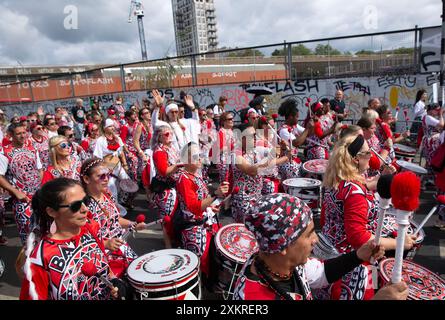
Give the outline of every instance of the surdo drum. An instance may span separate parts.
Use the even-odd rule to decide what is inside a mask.
[[[410,261],[404,260],[402,268],[402,279],[407,284],[409,292],[408,295],[408,300],[445,300],[445,280],[436,274],[424,267]],[[389,258],[381,261],[379,265],[381,286],[383,286],[390,282],[395,260],[394,258]]]
[[[291,178],[283,181],[283,187],[286,193],[293,196],[297,197],[303,201],[311,208],[313,212],[318,214],[320,212],[321,198],[320,200],[321,190],[321,181],[319,180],[308,178]]]
[[[220,228],[215,237],[215,242],[216,252],[215,256],[218,278],[214,287],[214,291],[222,294],[225,300],[231,299],[232,297],[235,285],[243,265],[252,254],[258,251],[258,247],[257,242],[253,234],[246,228],[244,224],[230,224]]]
[[[302,166],[305,172],[308,173],[308,177],[314,177],[321,180],[323,176],[326,171],[328,163],[328,160],[322,159],[313,159],[315,160],[310,160],[305,162]]]
[[[136,299],[145,300],[201,300],[201,292],[199,270],[199,259],[197,255],[192,252],[181,249],[166,249],[146,254],[134,260],[129,266],[127,270],[128,279],[131,285],[135,290]]]
[[[424,168],[418,165],[411,162],[406,161],[402,160],[397,160],[396,163],[399,166],[404,170],[401,171],[411,171],[418,174],[426,174],[428,173],[427,169]]]
[[[395,154],[397,159],[405,160],[406,158],[406,161],[412,161],[415,157],[416,153],[416,149],[413,148],[405,145],[399,144],[394,144],[393,146]]]

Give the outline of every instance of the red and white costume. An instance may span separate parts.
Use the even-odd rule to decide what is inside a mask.
[[[90,277],[86,277],[81,270],[85,260],[93,262],[98,271],[98,274],[107,277],[109,273],[108,261],[104,252],[102,240],[97,236],[98,224],[93,222],[89,222],[81,228],[80,232],[77,236],[64,240],[55,240],[47,236],[40,240],[30,255],[32,275],[31,279],[36,288],[37,295],[39,300],[107,300],[111,297],[109,288],[96,276]],[[27,300],[31,299],[29,292],[29,282],[25,277],[20,294],[20,300]]]
[[[432,157],[434,153],[440,144],[440,135],[441,131],[437,127],[439,120],[430,115],[425,115],[422,120],[422,125],[424,134],[422,142],[423,153],[426,158],[428,167],[430,166]]]
[[[218,138],[217,143],[219,140],[219,158],[217,164],[217,168],[219,172],[219,177],[220,183],[227,181],[232,184],[232,179],[230,170],[230,166],[232,163],[231,155],[234,149],[235,142],[234,140],[233,129],[227,129],[221,128],[218,133]],[[216,151],[216,148],[211,149]],[[215,157],[213,154],[210,156]]]
[[[354,181],[341,181],[337,189],[327,189],[324,195],[322,209],[322,232],[336,249],[341,254],[348,253],[359,248],[368,241],[376,229],[377,225],[378,209],[378,205],[373,193],[367,190],[365,186],[358,182]],[[329,291],[331,299],[339,300],[366,300],[372,298],[373,294],[372,281],[370,270],[365,264],[362,264],[333,284]]]
[[[46,170],[50,164],[49,151],[49,140],[47,136],[42,136],[40,140],[35,139],[32,135],[28,141],[31,143],[35,150],[37,150],[39,154],[42,167],[43,170]]]
[[[331,137],[331,135],[321,138],[332,126],[334,121],[329,113],[320,117],[314,126],[314,134],[308,137],[307,150],[307,160],[320,159],[329,159],[329,146],[328,142]]]
[[[179,178],[180,172],[177,172],[168,176],[166,175],[168,167],[178,163],[180,158],[179,155],[174,147],[170,147],[159,145],[154,150],[153,159],[156,170],[156,179],[164,183],[173,186],[159,193],[155,193],[153,199],[155,204],[159,210],[160,217],[169,216],[176,210],[178,204],[177,193],[175,188],[176,182]]]
[[[250,209],[260,197],[263,185],[263,177],[257,174],[257,175],[253,177],[243,172],[235,165],[233,165],[233,188],[239,188],[239,192],[232,195],[232,216],[237,223],[244,223],[244,215],[248,213]],[[256,164],[262,159],[259,159],[257,150],[252,150],[242,156],[250,165]],[[239,152],[238,155],[242,155]]]
[[[82,164],[78,159],[77,159],[70,162],[70,167],[67,169],[62,169],[61,171],[57,169],[53,166],[51,165],[44,171],[42,180],[41,184],[44,185],[45,183],[54,179],[63,177],[73,179],[79,181],[80,181],[80,172]]]
[[[95,139],[89,138],[91,137],[86,137],[81,143],[81,147],[82,147],[86,154],[87,159],[90,158],[92,158],[94,155],[94,151],[97,140],[97,138]]]
[[[40,159],[38,151],[29,143],[20,148],[16,148],[11,144],[5,147],[4,148],[4,157],[0,157],[0,174],[6,177],[11,185],[26,195],[31,199],[36,191],[40,188],[41,182],[40,170],[42,169],[42,165]],[[30,218],[32,214],[31,204],[24,201],[20,201],[14,198],[12,206],[18,228],[20,238],[23,244],[25,243],[29,230]]]
[[[104,194],[104,199],[91,199],[88,206],[89,212],[89,218],[95,221],[99,224],[99,228],[98,232],[101,238],[105,241],[114,238],[121,238],[125,231],[124,230],[119,223],[120,213],[111,195],[107,194]],[[106,249],[107,256],[111,269],[116,276],[121,277],[124,273],[128,264],[138,257],[136,254],[131,248],[126,241],[117,251],[111,252],[110,250]]]
[[[202,200],[206,199],[209,195],[209,191],[201,176],[186,172],[182,172],[176,185],[181,211],[175,214],[182,214],[185,221],[191,225],[181,231],[181,242],[184,249],[191,251],[198,255],[201,261],[201,270],[207,275],[209,275],[209,251],[211,239],[218,229],[216,222],[212,216],[209,220],[211,221],[206,220],[205,213],[201,208]]]
[[[138,154],[136,149],[134,145],[134,139],[133,139],[135,131],[139,123],[140,122],[136,121],[131,125],[128,123],[122,126],[120,134],[121,139],[125,144],[129,152],[126,155],[127,163],[129,167],[129,173],[130,177],[137,181],[138,177]]]

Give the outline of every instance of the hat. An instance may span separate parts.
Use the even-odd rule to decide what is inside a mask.
[[[170,103],[172,104],[167,105],[165,109],[165,113],[168,114],[168,112],[173,111],[171,110],[175,110],[178,111],[179,109],[178,105],[174,103]]]
[[[259,245],[260,251],[268,253],[279,253],[285,249],[304,232],[307,227],[312,220],[312,211],[307,205],[298,198],[284,193],[276,193],[262,196],[259,200],[246,215],[245,220],[245,225],[255,236]]]
[[[258,114],[256,110],[252,108],[249,108],[247,114],[249,115],[251,113]]]
[[[249,106],[252,108],[256,108],[254,107],[261,105],[263,102],[265,98],[263,96],[260,96],[256,97],[252,100],[249,102]]]
[[[106,119],[104,127],[105,128],[112,126],[114,126],[114,121],[111,119]]]

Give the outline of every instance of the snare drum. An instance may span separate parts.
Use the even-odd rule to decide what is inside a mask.
[[[297,197],[303,201],[315,212],[319,212],[321,203],[320,194],[321,196],[321,181],[319,180],[308,178],[291,178],[283,181],[283,185],[285,192],[293,196]]]
[[[127,270],[128,281],[135,290],[136,299],[145,300],[201,300],[201,294],[199,268],[199,259],[197,255],[192,252],[181,249],[166,249],[146,254],[132,261]]]
[[[310,160],[304,163],[302,166],[304,170],[308,175],[307,176],[308,178],[313,177],[321,180],[323,176],[326,171],[328,164],[329,161],[324,159],[313,159],[315,160]]]
[[[393,146],[395,154],[397,159],[402,159],[400,160],[406,159],[407,161],[411,161],[413,160],[415,156],[417,151],[414,148],[406,146],[407,145],[398,144],[394,144]]]
[[[436,274],[424,267],[410,261],[403,261],[402,272],[402,280],[407,283],[409,292],[408,295],[408,300],[445,300],[445,280]],[[383,286],[390,282],[395,260],[394,258],[389,258],[381,261],[379,265],[380,273],[381,286]]]
[[[385,215],[383,222],[382,229],[382,237],[389,237],[396,238],[397,236],[398,225],[396,221],[396,217],[391,211]],[[412,249],[404,252],[405,259],[413,260],[417,250],[420,248],[425,237],[425,232],[420,228],[415,244]],[[407,234],[410,235],[414,234],[418,228],[418,224],[410,219],[410,224],[407,230]],[[394,256],[395,250],[387,251],[386,256]]]
[[[402,160],[397,160],[396,163],[399,166],[404,170],[401,171],[411,171],[418,174],[427,174],[428,172],[426,169],[418,165],[411,162],[406,161]]]
[[[214,288],[214,291],[218,293],[222,293],[224,299],[228,300],[232,298],[234,288],[243,265],[252,254],[258,252],[258,245],[253,233],[248,230],[247,229],[244,224],[230,224],[221,228],[215,236],[215,242],[216,252],[215,256],[218,278]]]

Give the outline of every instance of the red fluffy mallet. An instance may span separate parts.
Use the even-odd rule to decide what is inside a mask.
[[[344,130],[348,128],[349,126],[345,124],[341,126],[341,129]]]
[[[408,114],[408,110],[404,109],[406,110],[403,111],[405,116],[406,118]]]
[[[260,121],[267,123],[267,118],[264,116],[263,115],[260,119],[262,120]]]
[[[234,187],[232,191],[232,194],[238,194],[240,190],[240,188],[238,187]]]
[[[309,107],[310,106],[309,102],[306,102],[305,105],[307,107]]]
[[[445,195],[440,195],[436,197],[436,200],[440,203],[444,205],[445,205]]]
[[[420,187],[421,183],[419,177],[411,171],[407,171],[395,175],[392,182],[391,186],[391,190],[392,202],[395,209],[397,209],[411,212],[416,210],[419,206]]]
[[[248,120],[245,120],[244,123],[247,124],[248,124]]]
[[[381,166],[381,163],[378,157],[374,154],[373,153],[369,161],[369,165],[372,170],[379,170]]]
[[[278,118],[278,114],[273,114],[271,115],[274,120],[276,120]]]
[[[137,223],[141,223],[145,222],[145,220],[146,218],[144,214],[140,214],[136,217],[136,221]]]
[[[290,133],[292,132],[292,128],[289,127],[288,130],[289,134]]]
[[[312,101],[311,98],[307,98],[307,102],[310,103]]]
[[[95,265],[90,261],[88,261],[84,260],[84,262],[81,268],[81,272],[86,276],[88,277],[92,277],[96,275],[98,271]]]

